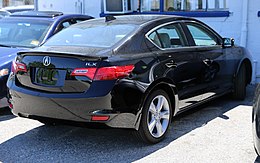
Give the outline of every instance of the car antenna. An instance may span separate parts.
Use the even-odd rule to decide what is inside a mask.
[[[115,19],[117,18],[111,15],[107,15],[105,18],[105,22],[109,22],[113,20],[117,20]]]

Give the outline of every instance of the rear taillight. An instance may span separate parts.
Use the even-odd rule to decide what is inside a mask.
[[[119,66],[107,67],[103,67],[98,69],[96,74],[94,80],[112,80],[122,78],[127,76],[133,71],[134,67],[133,65],[128,65],[126,66]]]
[[[91,121],[105,121],[109,120],[110,117],[106,115],[103,116],[99,115],[94,115],[91,117]]]
[[[71,76],[85,76],[91,79],[92,80],[113,80],[122,78],[127,76],[133,71],[134,67],[134,65],[129,65],[125,66],[113,66],[109,67],[93,68],[78,68],[74,69],[74,70],[71,74]]]
[[[19,72],[27,72],[27,69],[25,64],[14,61],[12,63],[12,72],[16,73]]]
[[[9,108],[12,109],[13,109],[13,104],[9,102]]]

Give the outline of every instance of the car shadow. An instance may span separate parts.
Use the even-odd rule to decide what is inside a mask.
[[[126,162],[132,162],[141,159],[169,145],[173,141],[181,137],[195,129],[205,125],[212,120],[219,117],[224,119],[228,119],[225,113],[240,105],[252,105],[253,91],[254,88],[250,88],[247,99],[243,101],[234,101],[230,99],[228,95],[213,101],[206,105],[195,108],[176,117],[172,124],[169,132],[165,140],[157,144],[149,145],[143,143],[135,139],[132,135],[132,131],[120,129],[92,129],[67,126],[45,126],[43,125],[16,136],[0,144],[0,162],[48,162],[52,161],[57,162]]]
[[[3,121],[11,119],[15,117],[11,112],[10,108],[8,107],[3,107],[5,108],[0,108],[0,122]]]

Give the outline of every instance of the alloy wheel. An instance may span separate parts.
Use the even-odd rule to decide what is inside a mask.
[[[169,123],[170,117],[170,106],[168,100],[162,95],[158,95],[154,97],[154,98],[151,102],[148,111],[147,122],[149,131],[152,136],[156,138],[158,138],[162,136],[166,131]]]

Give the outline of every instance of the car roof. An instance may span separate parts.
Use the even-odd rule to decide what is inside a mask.
[[[185,17],[174,15],[125,15],[123,16],[109,16],[104,18],[100,18],[91,20],[90,19],[87,23],[100,24],[108,23],[119,24],[133,24],[140,25],[148,23],[151,23],[160,20],[168,19],[177,20],[183,19],[187,20],[195,20],[195,19],[187,17]],[[81,24],[86,23],[84,22],[80,23],[78,24]],[[105,20],[109,19],[108,20],[108,21]]]
[[[24,11],[22,12],[16,12],[10,15],[12,17],[35,17],[39,18],[43,17],[48,18],[52,18],[63,15],[63,13],[62,12],[54,11]]]
[[[94,17],[92,17],[87,15],[77,14],[63,14],[62,12],[56,11],[24,11],[22,12],[17,12],[12,14],[8,17],[3,18],[6,19],[18,19],[16,18],[23,19],[28,19],[33,20],[31,19],[40,20],[45,20],[54,21],[63,18],[73,18],[73,17],[89,19]]]
[[[0,10],[0,14],[2,17],[9,16],[11,13],[5,10],[1,9]]]

